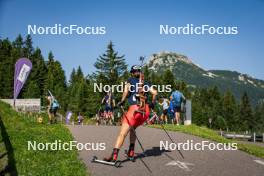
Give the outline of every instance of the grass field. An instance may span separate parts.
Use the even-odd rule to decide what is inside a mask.
[[[54,176],[71,175],[77,176],[82,175],[89,175],[86,170],[85,166],[78,158],[78,154],[76,150],[58,150],[54,151],[50,150],[44,150],[40,151],[28,150],[28,146],[27,141],[35,141],[38,143],[54,142],[56,140],[60,140],[63,142],[68,142],[74,140],[68,129],[64,126],[60,124],[50,125],[37,123],[35,119],[31,116],[15,112],[10,106],[0,101],[0,123],[1,127],[0,144],[0,175],[50,175]]]
[[[238,149],[240,150],[256,156],[259,157],[264,158],[264,147],[258,146],[253,144],[248,144],[242,143],[238,141],[234,140],[230,140],[223,137],[217,134],[218,133],[214,131],[205,127],[200,127],[195,125],[183,126],[184,125],[179,126],[168,124],[169,125],[164,125],[165,129],[171,131],[177,131],[189,134],[211,140],[216,142],[223,143],[229,143],[234,142],[238,143]],[[156,128],[161,128],[161,126],[159,125],[149,125],[149,127]]]

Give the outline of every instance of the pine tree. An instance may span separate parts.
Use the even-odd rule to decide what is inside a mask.
[[[223,110],[222,115],[223,113],[223,118],[227,121],[227,125],[231,130],[235,130],[236,128],[238,122],[239,124],[239,121],[237,121],[236,116],[237,107],[236,103],[235,98],[231,92],[230,91],[226,91],[223,98]]]
[[[187,85],[184,81],[180,81],[179,88],[179,89],[184,95],[187,99],[191,98],[191,93],[188,89]]]
[[[227,122],[225,120],[222,116],[222,99],[217,87],[213,87],[211,88],[205,89],[207,88],[197,89],[196,90],[192,98],[193,122],[199,125],[205,125],[209,126],[209,119],[212,119],[212,127],[215,128],[219,128],[224,129],[228,126],[226,126]],[[222,120],[223,121],[225,122],[223,124]]]
[[[206,113],[207,109],[208,109],[205,101],[207,92],[206,89],[196,89],[192,98],[192,111],[193,123],[199,125],[207,125],[209,126],[208,122],[208,118]],[[209,118],[211,118],[210,116]]]
[[[68,106],[68,110],[70,110],[76,113],[78,112],[79,102],[79,91],[78,93],[79,89],[80,79],[82,79],[83,78],[78,78],[77,73],[75,70],[76,69],[73,69],[71,74],[69,82],[70,82],[68,89],[68,95],[69,101]],[[80,72],[80,67],[78,69],[79,71],[79,75],[81,71]]]
[[[80,81],[84,79],[84,75],[82,70],[80,66],[79,66],[77,70],[76,75],[77,81]]]
[[[118,52],[116,52],[113,48],[113,44],[110,40],[110,42],[107,47],[106,53],[99,57],[95,63],[94,65],[97,70],[96,72],[96,76],[101,79],[98,80],[110,85],[117,84],[120,82],[119,77],[121,77],[123,75],[127,68],[127,66],[125,62],[124,55],[120,56],[118,56]]]
[[[87,86],[87,94],[89,98],[87,98],[87,102],[88,106],[86,106],[86,113],[88,117],[91,117],[95,115],[98,111],[100,107],[102,95],[100,92],[94,92],[94,84],[95,82],[93,78],[91,77],[93,76],[88,75],[86,80]]]
[[[37,47],[32,56],[32,57],[36,59],[37,73],[38,77],[37,75],[36,80],[40,93],[40,97],[42,101],[42,103],[45,97],[45,84],[47,77],[47,68],[43,57],[41,53],[41,50],[38,48]]]
[[[14,62],[15,62],[12,56],[13,49],[11,43],[8,39],[5,39],[0,41],[0,91],[0,97],[3,98],[12,98],[13,96],[13,86],[14,68]]]
[[[211,111],[212,115],[212,116],[216,117],[218,116],[222,116],[222,102],[221,95],[219,91],[217,86],[212,87],[214,88],[209,88],[208,92],[209,100],[209,106],[211,107],[212,113]]]
[[[166,85],[170,85],[173,92],[173,90],[175,90],[176,85],[173,73],[169,70],[169,69],[165,71],[161,76],[162,77],[158,79],[158,81],[153,80],[155,81],[157,85],[163,86],[165,87]],[[159,92],[159,96],[162,97],[170,98],[169,97],[171,93],[169,92],[162,91],[164,92]],[[165,91],[165,88],[164,89]]]
[[[28,58],[31,58],[33,51],[34,51],[32,39],[30,35],[27,35],[25,41],[23,42],[24,44],[24,49],[23,47],[24,51],[24,56]]]
[[[68,110],[70,110],[76,113],[80,112],[84,113],[88,113],[88,108],[91,104],[89,103],[89,99],[95,95],[92,93],[90,94],[88,89],[89,89],[87,80],[86,79],[83,74],[81,67],[79,66],[77,70],[73,69],[69,82],[70,82],[68,90],[69,99]],[[95,102],[90,102],[93,103]]]
[[[256,125],[255,128],[256,132],[258,132],[263,133],[264,131],[264,103],[260,103],[255,107],[254,116],[254,120],[256,121]]]
[[[64,71],[59,61],[55,61],[52,52],[50,52],[48,57],[47,70],[47,78],[45,84],[45,91],[47,95],[48,91],[49,90],[50,90],[58,101],[63,109],[62,110],[66,111],[67,105],[67,97],[66,90],[67,86],[66,83],[66,79]]]
[[[241,130],[245,130],[243,131],[249,130],[253,130],[255,123],[252,118],[252,111],[249,98],[246,92],[245,92],[242,97],[241,99],[240,108],[240,112],[239,112],[241,123]]]
[[[24,56],[23,47],[24,44],[23,39],[20,33],[13,43],[13,48],[17,49],[18,58],[19,57],[23,57]]]

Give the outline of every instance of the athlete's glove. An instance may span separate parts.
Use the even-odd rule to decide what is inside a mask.
[[[120,107],[124,105],[124,101],[121,101],[117,103],[117,107]]]

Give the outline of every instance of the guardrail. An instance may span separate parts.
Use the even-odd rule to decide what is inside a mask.
[[[254,142],[264,142],[264,133],[261,135],[257,135],[256,133],[250,134],[241,134],[229,133],[219,132],[221,136],[222,136],[228,139],[237,139],[246,140]]]

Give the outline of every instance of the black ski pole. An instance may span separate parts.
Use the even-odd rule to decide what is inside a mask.
[[[163,122],[159,122],[160,125],[168,137],[172,143],[176,144],[169,134],[168,133],[163,124]],[[178,148],[178,147],[177,145],[177,150],[183,159],[184,159],[184,157],[182,153]],[[157,117],[157,115],[152,109],[152,113],[154,113]]]

